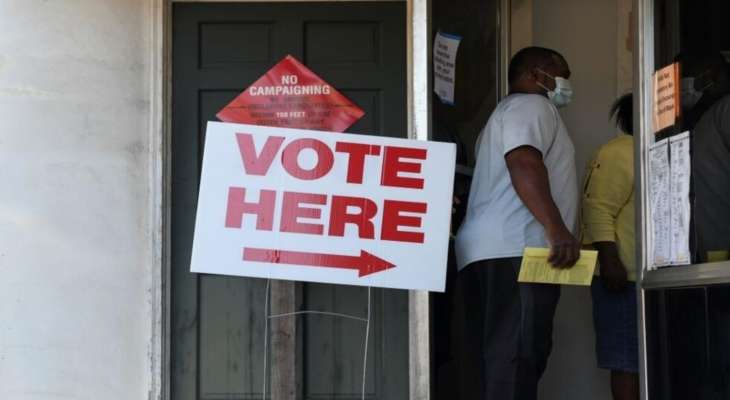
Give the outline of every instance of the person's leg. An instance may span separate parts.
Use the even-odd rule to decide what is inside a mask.
[[[560,295],[560,286],[549,284],[524,284],[519,284],[520,291],[522,322],[520,330],[520,347],[518,372],[520,384],[517,399],[532,400],[537,398],[538,383],[547,366],[548,359],[552,349],[553,321]],[[519,273],[519,264],[513,265],[515,273]]]
[[[485,359],[487,400],[536,400],[538,382],[544,371],[552,344],[552,322],[560,291],[559,286],[536,284],[518,284],[517,279],[522,258],[495,259],[487,275],[487,298],[485,310]]]
[[[637,400],[640,398],[639,394],[640,390],[639,383],[639,376],[637,373],[620,371],[613,370],[615,371],[611,371],[611,387],[613,398],[615,400]]]
[[[519,333],[521,324],[519,289],[516,276],[513,271],[510,259],[490,260],[486,268],[485,280],[483,285],[486,296],[483,306],[484,318],[484,353],[485,373],[484,377],[485,395],[484,400],[513,400],[517,398],[516,388],[519,384],[517,380],[518,374]]]
[[[483,313],[484,305],[484,288],[482,284],[485,280],[485,262],[477,262],[469,265],[459,272],[458,277],[459,290],[462,297],[459,313],[463,340],[457,342],[458,350],[458,361],[460,387],[459,392],[459,399],[482,399],[484,395],[483,380],[484,368],[482,354],[484,335],[483,329],[484,323]]]
[[[596,355],[599,368],[611,370],[611,389],[614,400],[636,400],[640,398],[640,389],[638,371],[638,333],[635,289],[632,284],[620,292],[612,292],[607,290],[601,279],[597,276],[592,284],[591,291],[593,303],[593,315],[596,338]]]

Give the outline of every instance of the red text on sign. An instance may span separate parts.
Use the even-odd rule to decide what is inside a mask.
[[[424,243],[422,220],[427,211],[427,203],[387,199],[377,202],[370,198],[328,194],[305,193],[290,191],[260,190],[259,194],[249,193],[242,187],[231,187],[228,194],[225,227],[237,229],[252,229],[245,222],[255,220],[255,229],[261,231],[273,231],[334,237],[344,237],[348,226],[357,231],[357,236],[362,239],[379,240],[413,243]],[[427,150],[418,148],[376,145],[339,141],[331,145],[315,138],[301,138],[289,140],[282,136],[268,136],[258,150],[252,134],[236,133],[236,139],[245,175],[266,176],[275,162],[280,163],[280,169],[293,178],[304,181],[315,181],[324,177],[336,168],[346,171],[346,184],[364,185],[367,161],[379,159],[379,170],[368,169],[380,186],[420,190],[424,189],[424,180],[421,175],[423,164],[427,157]],[[302,165],[302,152],[310,152],[309,165]],[[336,158],[337,154],[344,155],[345,160]],[[278,221],[274,221],[278,209]],[[335,164],[344,161],[342,165]]]
[[[384,146],[345,142],[337,142],[334,147],[334,151],[327,144],[320,140],[308,138],[296,139],[283,146],[284,136],[268,136],[260,151],[256,151],[252,135],[245,133],[237,133],[237,141],[245,174],[265,177],[281,148],[281,162],[285,171],[293,177],[302,180],[317,180],[331,172],[335,162],[335,153],[342,153],[348,156],[346,169],[347,183],[363,184],[364,167],[367,157],[380,157],[382,152],[380,179],[379,183],[383,186],[417,189],[424,189],[424,180],[418,176],[422,171],[422,163],[427,157],[427,149],[392,146]],[[306,150],[314,151],[316,158],[316,164],[310,168],[301,167],[300,154]],[[412,174],[406,177],[402,174]]]
[[[389,200],[385,200],[380,208],[374,201],[365,198],[293,192],[284,191],[282,197],[281,217],[277,229],[282,232],[322,235],[341,237],[345,235],[345,228],[348,223],[357,228],[359,238],[414,243],[424,243],[424,233],[413,229],[422,228],[422,217],[427,211],[427,203]],[[245,201],[246,189],[232,186],[229,190],[225,227],[230,228],[246,228],[244,221],[245,214],[255,216],[256,230],[271,231],[275,229],[273,222],[277,199],[276,191],[261,190],[258,202]],[[316,206],[330,206],[330,215],[327,228],[322,220],[322,209]],[[374,220],[380,213],[381,229],[378,237],[376,237]],[[357,212],[351,212],[351,208],[356,208]],[[301,222],[305,218],[310,222]]]

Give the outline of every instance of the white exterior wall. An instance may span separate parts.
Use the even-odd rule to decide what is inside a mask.
[[[151,118],[153,62],[152,53],[154,0],[0,0],[0,273],[0,400],[61,399],[127,400],[156,398],[159,393],[159,257],[155,165],[155,118]]]

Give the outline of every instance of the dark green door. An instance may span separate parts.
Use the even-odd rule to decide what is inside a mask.
[[[188,273],[206,120],[215,120],[215,113],[286,55],[293,55],[365,110],[367,115],[348,132],[406,136],[405,2],[338,3],[304,3],[174,4],[173,17],[172,252],[172,378],[172,399],[177,400],[204,399],[262,399],[264,379],[265,280],[192,274]],[[297,390],[299,399],[360,399],[365,329],[364,321],[321,315],[297,316]],[[366,387],[367,398],[400,400],[408,398],[408,308],[406,291],[373,290]],[[299,284],[297,308],[348,314],[365,317],[368,309],[367,289],[323,284]]]

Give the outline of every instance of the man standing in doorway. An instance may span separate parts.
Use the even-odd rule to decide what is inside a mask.
[[[573,145],[557,108],[565,106],[572,100],[572,90],[569,82],[570,70],[564,57],[552,49],[529,47],[518,52],[511,60],[508,75],[511,94],[499,103],[481,134],[476,165],[465,220],[457,235],[456,244],[457,262],[471,299],[466,305],[468,335],[478,335],[484,360],[484,398],[491,400],[536,399],[538,383],[545,369],[552,345],[553,318],[560,294],[560,286],[547,284],[526,284],[517,282],[524,247],[550,247],[549,261],[556,268],[571,268],[579,257],[580,245],[573,233],[576,220],[578,195]]]

